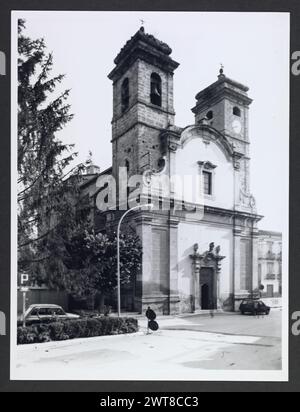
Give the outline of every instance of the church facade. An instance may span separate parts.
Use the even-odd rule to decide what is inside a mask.
[[[195,119],[194,123],[183,128],[176,126],[173,99],[173,75],[179,65],[171,56],[172,51],[169,46],[146,33],[142,27],[125,45],[114,60],[115,66],[109,75],[112,82],[113,95],[112,144],[112,168],[105,172],[111,174],[119,185],[119,169],[126,168],[129,176],[148,174],[150,180],[158,176],[193,176],[200,177],[204,202],[200,213],[193,213],[187,203],[177,199],[176,188],[170,188],[171,208],[142,209],[129,214],[123,225],[131,225],[139,236],[143,247],[142,269],[131,288],[122,294],[122,305],[124,309],[142,312],[149,306],[161,314],[188,313],[203,310],[219,309],[229,311],[237,310],[242,299],[259,288],[258,263],[258,248],[259,232],[257,226],[262,217],[257,214],[255,200],[250,190],[249,123],[249,108],[252,101],[248,95],[248,87],[227,77],[221,69],[216,81],[196,95],[196,103],[192,109]],[[123,212],[113,212],[106,211],[98,219],[98,231],[110,226],[116,226]],[[94,177],[84,186],[87,193],[96,193]],[[156,193],[158,204],[162,204],[165,196],[159,189]]]

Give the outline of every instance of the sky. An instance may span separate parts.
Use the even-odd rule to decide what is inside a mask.
[[[251,177],[251,190],[257,201],[258,213],[265,216],[259,227],[266,230],[285,231],[287,227],[288,209],[289,153],[289,13],[251,13],[149,12],[13,12],[13,22],[18,18],[26,19],[27,35],[33,38],[44,38],[49,51],[53,52],[54,60],[53,74],[66,73],[62,87],[72,89],[69,100],[75,117],[60,134],[60,139],[67,143],[76,143],[77,162],[85,161],[92,150],[93,160],[103,170],[111,166],[112,82],[106,77],[114,66],[113,60],[125,43],[140,27],[143,19],[146,32],[167,43],[173,50],[172,57],[181,64],[174,74],[174,88],[175,124],[182,127],[195,123],[191,109],[195,103],[195,94],[217,80],[221,62],[227,76],[250,87],[249,95],[254,101],[250,107]]]

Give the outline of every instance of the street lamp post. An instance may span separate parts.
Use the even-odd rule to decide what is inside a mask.
[[[121,311],[121,291],[120,270],[120,230],[123,219],[132,211],[139,209],[145,208],[149,208],[152,209],[154,205],[152,204],[147,204],[145,205],[139,205],[132,208],[126,211],[122,216],[118,224],[117,233],[117,291],[118,311],[118,317],[120,317]]]

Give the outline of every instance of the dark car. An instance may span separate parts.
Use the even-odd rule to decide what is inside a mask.
[[[51,304],[34,304],[29,307],[25,313],[26,325],[30,325],[38,323],[54,321],[59,320],[67,320],[78,319],[81,317],[75,314],[66,313],[60,306]],[[20,327],[23,323],[23,317],[21,314],[18,318],[18,324]]]
[[[272,309],[263,302],[263,301],[255,299],[247,299],[243,300],[240,306],[240,310],[243,315],[248,314],[255,315],[262,314],[269,315],[271,310]]]

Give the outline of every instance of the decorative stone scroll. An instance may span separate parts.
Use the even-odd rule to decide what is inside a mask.
[[[197,253],[199,248],[198,244],[194,244],[194,253],[189,257],[191,258],[193,262],[193,266],[196,271],[200,271],[201,267],[206,266],[204,267],[209,267],[214,266],[216,269],[218,274],[221,270],[221,261],[226,257],[220,255],[221,248],[222,247],[218,246],[216,248],[214,243],[210,243],[209,248],[210,249],[202,254]]]

